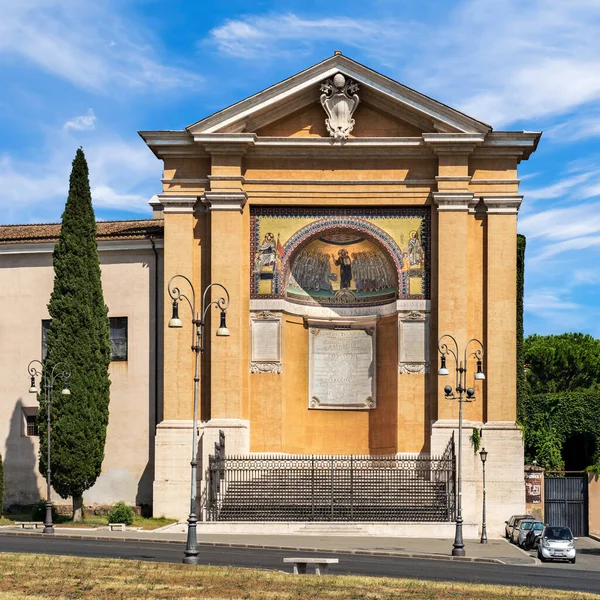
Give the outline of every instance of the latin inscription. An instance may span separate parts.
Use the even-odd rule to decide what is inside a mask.
[[[375,343],[373,331],[364,329],[340,330],[321,328],[310,328],[309,359],[310,381],[309,408],[348,409],[366,409],[375,407]]]

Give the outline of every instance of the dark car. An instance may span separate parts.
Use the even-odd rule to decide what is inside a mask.
[[[533,521],[532,526],[527,533],[524,542],[522,543],[522,547],[527,550],[535,547],[540,536],[544,528],[544,524],[540,521]]]
[[[515,544],[521,547],[524,540],[528,532],[531,528],[534,521],[533,519],[519,519],[515,522],[515,526],[513,528],[510,541]]]
[[[512,515],[508,521],[505,521],[505,535],[506,539],[510,539],[512,534],[512,529],[514,528],[515,524],[518,519],[533,519],[533,517],[529,515]]]

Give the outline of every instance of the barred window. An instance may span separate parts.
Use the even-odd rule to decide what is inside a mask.
[[[111,356],[111,361],[128,361],[128,321],[127,317],[110,317],[110,334]],[[47,353],[47,335],[51,320],[45,318],[42,322],[42,360],[45,360]]]
[[[128,361],[128,321],[127,317],[110,317],[110,333],[111,355],[111,361]]]
[[[42,361],[46,359],[47,351],[47,336],[51,321],[50,319],[43,319],[42,322]]]
[[[37,415],[26,415],[26,436],[39,436],[38,426],[37,421]]]

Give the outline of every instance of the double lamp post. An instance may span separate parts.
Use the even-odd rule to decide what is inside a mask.
[[[458,457],[456,520],[455,535],[452,552],[452,556],[465,556],[462,526],[463,522],[462,513],[462,430],[463,402],[471,402],[475,400],[475,388],[466,388],[468,359],[472,358],[476,359],[477,370],[474,376],[474,380],[484,380],[485,376],[482,369],[482,361],[484,354],[484,348],[482,342],[475,338],[470,339],[465,346],[462,359],[460,359],[459,347],[455,338],[449,334],[445,334],[438,339],[438,347],[441,357],[440,367],[438,371],[438,376],[449,376],[449,370],[446,365],[447,356],[453,356],[456,368],[456,376],[454,388],[450,385],[444,386],[444,392],[446,399],[459,401],[458,444]],[[484,496],[484,522],[481,543],[487,542],[487,535],[484,542],[485,526],[485,494]],[[469,348],[472,343],[479,348],[469,353]],[[480,455],[484,464],[487,453]]]
[[[29,393],[36,394],[43,393],[46,411],[47,433],[47,466],[46,470],[47,492],[46,511],[44,523],[43,533],[48,534],[54,533],[54,527],[52,513],[53,505],[51,495],[51,419],[52,397],[55,383],[61,378],[63,384],[62,395],[67,396],[71,395],[68,386],[68,382],[71,374],[69,365],[64,362],[57,362],[52,368],[50,372],[43,370],[43,363],[38,360],[32,360],[29,364],[27,368],[30,379],[30,384]],[[37,387],[36,380],[37,377],[40,377],[41,389]]]
[[[227,290],[222,284],[214,283],[207,286],[202,295],[201,312],[196,312],[196,296],[193,284],[186,276],[179,274],[172,276],[168,283],[168,292],[172,300],[172,315],[167,326],[171,328],[182,328],[183,324],[179,316],[179,303],[185,300],[190,309],[192,317],[192,339],[191,348],[195,355],[194,388],[194,399],[192,433],[191,480],[190,505],[190,513],[187,521],[188,525],[187,541],[184,553],[183,564],[199,564],[197,540],[197,518],[196,514],[198,450],[197,445],[197,422],[198,418],[200,353],[204,352],[204,333],[207,313],[212,306],[220,310],[220,324],[216,332],[216,336],[227,337],[230,333],[226,325],[226,311],[230,303],[230,298]],[[213,287],[221,288],[223,295],[217,300],[207,302],[208,294]],[[191,291],[191,299],[174,283],[178,279],[182,280]]]

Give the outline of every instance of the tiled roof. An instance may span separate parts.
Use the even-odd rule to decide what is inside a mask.
[[[97,221],[97,241],[107,240],[163,238],[164,224],[163,219],[146,219],[144,220],[102,221]],[[46,224],[12,225],[0,225],[0,244],[47,242],[57,242],[61,227],[61,223],[48,223]]]

